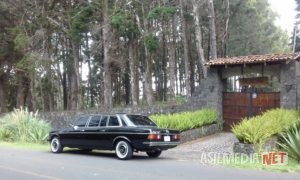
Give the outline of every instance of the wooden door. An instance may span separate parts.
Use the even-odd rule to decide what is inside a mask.
[[[251,93],[229,92],[224,92],[223,95],[223,112],[224,126],[224,130],[230,131],[232,125],[239,123],[243,118],[258,115],[265,111],[269,109],[278,108],[280,107],[280,94],[279,92],[269,93],[256,93],[258,94],[254,95]]]

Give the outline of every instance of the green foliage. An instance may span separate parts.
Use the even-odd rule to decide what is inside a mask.
[[[112,15],[110,19],[111,23],[111,26],[116,29],[117,29],[121,36],[126,37],[131,37],[132,35],[137,33],[137,29],[136,25],[130,16],[130,15],[123,11],[122,10],[118,10]]]
[[[165,19],[172,16],[176,13],[176,8],[174,7],[168,7],[164,6],[166,7],[156,7],[150,10],[148,16],[149,19],[157,19],[161,18]]]
[[[174,98],[176,99],[176,104],[183,104],[187,102],[187,97],[182,95],[178,95]]]
[[[250,118],[246,118],[242,120],[239,124],[232,126],[232,130],[236,136],[239,140],[241,142],[249,144],[261,144],[265,142],[268,138],[281,132],[285,131],[293,125],[297,120],[297,111],[293,110],[279,109],[274,109],[266,112],[261,115]]]
[[[26,109],[17,109],[0,119],[0,140],[3,141],[23,142],[36,143],[45,143],[50,129],[50,124],[37,118],[37,113],[34,114]]]
[[[25,49],[28,45],[29,43],[29,39],[25,34],[21,33],[17,34],[14,40],[15,46],[15,50],[21,50]]]
[[[32,72],[35,68],[35,59],[34,59],[29,55],[25,56],[23,56],[23,58],[19,61],[18,62],[16,65],[16,67],[23,70],[28,71],[32,70]]]
[[[276,15],[271,9],[268,0],[249,0],[245,1],[234,1],[230,3],[230,9],[232,13],[230,18],[229,25],[229,31],[230,35],[228,39],[227,56],[234,56],[256,54],[262,54],[277,53],[288,52],[290,48],[288,45],[289,41],[287,33],[282,31],[279,27],[275,26],[274,22],[275,22]],[[221,4],[221,1],[217,3]]]
[[[285,133],[281,133],[280,135],[283,140],[283,142],[282,143],[278,143],[281,147],[287,151],[289,156],[294,159],[298,161],[299,163],[300,159],[300,123],[298,122],[297,122]]]
[[[156,36],[150,35],[146,36],[145,36],[144,40],[146,44],[148,50],[153,53],[154,52],[159,48],[159,40]]]
[[[152,115],[150,118],[160,127],[165,128],[176,129],[182,131],[193,129],[206,125],[214,123],[216,123],[218,117],[218,113],[214,110],[210,109],[203,109],[201,110],[192,112],[188,112],[172,114]]]
[[[87,31],[89,27],[89,23],[93,20],[94,16],[94,11],[95,11],[94,7],[90,6],[83,6],[74,10],[72,19],[71,20],[71,25],[70,34],[71,38],[72,38],[78,41],[82,38],[82,33],[87,32]]]

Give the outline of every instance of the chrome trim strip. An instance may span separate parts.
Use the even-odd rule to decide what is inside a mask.
[[[178,141],[174,142],[144,142],[142,143],[151,146],[149,147],[154,146],[175,146],[180,144],[180,142]]]

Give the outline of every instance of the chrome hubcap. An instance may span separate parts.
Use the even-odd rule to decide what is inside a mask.
[[[54,138],[51,143],[51,148],[53,152],[56,152],[57,151],[59,146],[59,142],[58,139]]]
[[[128,148],[126,143],[124,142],[120,142],[117,144],[116,151],[117,155],[121,158],[124,158],[128,153]]]

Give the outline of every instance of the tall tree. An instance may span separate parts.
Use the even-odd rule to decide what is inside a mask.
[[[300,26],[299,28],[300,24],[300,0],[295,0],[296,2],[296,16],[295,18],[296,20],[294,28],[293,37],[293,52],[300,52]]]
[[[185,17],[184,10],[186,6],[182,0],[180,0],[180,5],[181,23],[182,32],[183,50],[183,60],[184,62],[185,78],[186,96],[189,98],[191,95],[190,75],[190,66],[188,56],[188,46],[186,30],[186,21]]]
[[[217,57],[217,44],[216,35],[215,20],[215,16],[214,5],[213,0],[208,0],[209,17],[210,35],[210,59],[216,59]]]
[[[111,62],[111,44],[112,40],[111,27],[109,19],[109,4],[108,0],[103,0],[103,34],[102,39],[103,37],[104,57],[104,106],[107,108],[111,108],[113,104],[112,101],[112,89]]]
[[[204,51],[202,45],[202,33],[200,23],[199,17],[200,19],[199,8],[200,2],[196,0],[193,0],[193,11],[194,15],[195,29],[196,42],[198,57],[198,66],[200,73],[203,76],[200,78],[206,78],[207,76],[207,68],[203,65],[205,64]]]

